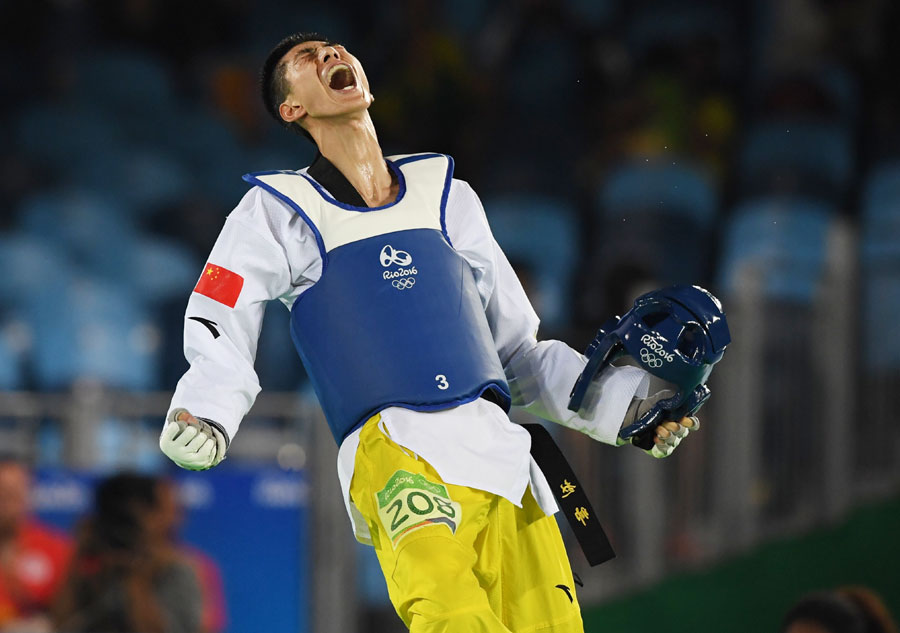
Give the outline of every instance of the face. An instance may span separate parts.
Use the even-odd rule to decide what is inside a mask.
[[[359,61],[341,45],[318,41],[299,44],[286,53],[282,59],[285,66],[285,79],[291,90],[279,109],[282,118],[290,122],[321,118],[346,116],[365,111],[373,101],[366,76]]]
[[[29,499],[30,477],[26,469],[18,463],[0,463],[0,531],[7,531],[13,529],[27,517],[29,510]]]
[[[181,508],[177,496],[177,490],[173,484],[166,480],[161,480],[156,488],[157,504],[148,514],[146,518],[146,528],[152,537],[165,539],[173,536],[182,519]]]

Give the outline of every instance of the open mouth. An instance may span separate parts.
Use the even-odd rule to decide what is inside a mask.
[[[356,86],[356,78],[350,67],[345,64],[338,64],[330,69],[327,76],[328,84],[331,89],[339,91],[344,90],[350,90]]]

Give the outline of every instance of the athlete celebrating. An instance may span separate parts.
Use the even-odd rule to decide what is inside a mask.
[[[253,186],[228,217],[186,309],[185,351],[190,367],[177,386],[160,440],[161,449],[181,467],[204,470],[220,462],[260,389],[253,365],[265,304],[277,299],[291,310],[291,333],[339,447],[338,472],[355,537],[375,547],[394,607],[411,631],[528,631],[579,632],[583,630],[573,579],[554,514],[558,506],[545,476],[530,455],[531,435],[506,416],[513,405],[616,446],[620,429],[666,395],[642,367],[627,363],[605,366],[594,381],[595,405],[575,412],[568,409],[570,391],[586,366],[586,358],[559,341],[536,341],[539,321],[508,261],[493,238],[478,197],[467,183],[453,178],[453,159],[434,153],[383,157],[368,109],[374,99],[361,63],[344,47],[316,34],[295,34],[276,45],[263,66],[262,91],[267,110],[280,123],[314,141],[320,153],[307,169],[248,174],[244,178]],[[648,453],[666,457],[695,424],[693,417],[657,426]]]

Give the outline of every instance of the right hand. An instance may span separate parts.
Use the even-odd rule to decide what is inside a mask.
[[[205,470],[218,464],[224,459],[228,441],[220,431],[206,422],[197,418],[184,409],[176,409],[170,416],[160,436],[159,445],[163,453],[179,466],[188,470]]]

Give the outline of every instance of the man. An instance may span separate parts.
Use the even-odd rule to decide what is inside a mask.
[[[374,99],[361,63],[343,47],[315,34],[296,34],[276,45],[263,67],[262,90],[267,109],[281,124],[310,138],[321,152],[309,169],[245,175],[253,187],[228,218],[187,308],[184,345],[191,367],[178,383],[160,440],[161,449],[183,467],[201,469],[218,464],[259,390],[252,365],[265,302],[277,299],[292,310],[292,335],[339,446],[338,472],[356,538],[375,546],[395,609],[411,631],[583,631],[571,571],[553,514],[558,508],[544,476],[529,454],[530,435],[505,415],[510,403],[614,445],[620,428],[648,395],[649,375],[634,366],[608,367],[597,380],[599,403],[585,419],[567,409],[570,390],[585,366],[585,358],[561,342],[535,340],[539,321],[503,253],[493,239],[478,197],[467,183],[452,178],[453,160],[439,153],[383,157],[368,109]],[[666,456],[695,423],[688,419],[657,428],[653,455]]]
[[[21,633],[50,630],[48,614],[61,583],[71,554],[71,546],[67,538],[31,519],[29,496],[31,484],[30,473],[23,463],[13,458],[0,456],[0,630]]]

